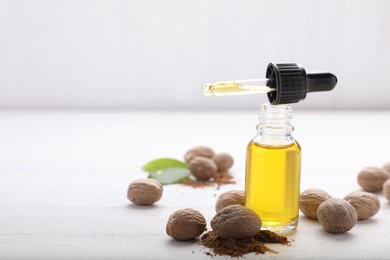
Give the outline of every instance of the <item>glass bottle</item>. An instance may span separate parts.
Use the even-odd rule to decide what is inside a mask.
[[[245,191],[246,199],[246,206],[256,212],[262,218],[262,229],[270,230],[279,234],[285,234],[292,233],[297,228],[298,222],[299,207],[300,185],[301,151],[300,145],[294,139],[291,134],[293,130],[291,123],[292,115],[292,110],[290,105],[273,105],[266,103],[261,106],[257,135],[248,144],[247,151]]]

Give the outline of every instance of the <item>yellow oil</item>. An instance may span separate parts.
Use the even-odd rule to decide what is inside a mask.
[[[213,94],[217,96],[237,95],[244,94],[265,93],[276,90],[269,87],[261,86],[244,86],[236,82],[232,81],[228,81],[226,82],[217,82],[213,84],[206,84],[203,89],[203,91],[204,95],[208,96]]]
[[[252,142],[249,143],[247,152],[246,185],[245,194],[246,192],[246,207],[252,209],[261,217],[263,229],[268,229],[280,233],[288,233],[294,231],[297,225],[299,207],[300,185],[300,176],[301,148],[297,142],[281,147],[265,146]]]

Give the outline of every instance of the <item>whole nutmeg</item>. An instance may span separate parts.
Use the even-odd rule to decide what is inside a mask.
[[[384,195],[389,202],[390,202],[390,179],[386,181],[383,186],[383,191]]]
[[[335,198],[330,198],[322,203],[318,208],[317,215],[318,215],[318,219],[321,224],[326,231],[332,233],[336,234],[343,233],[352,229],[356,225],[358,217],[356,212],[353,206],[348,202],[344,200]]]
[[[360,171],[358,175],[357,180],[360,186],[365,190],[369,192],[379,192],[382,190],[384,182],[388,179],[389,179],[389,175],[385,169],[377,167],[367,167]]]
[[[127,194],[127,198],[132,202],[135,204],[140,205],[150,205],[160,200],[162,196],[163,190],[163,188],[161,184],[157,180],[151,179],[139,179],[134,181],[129,185]]]
[[[215,163],[217,165],[219,173],[220,172],[225,172],[230,169],[233,165],[233,158],[230,154],[224,153],[217,153],[219,154],[215,154],[212,159]]]
[[[198,157],[212,158],[214,156],[214,152],[211,148],[204,146],[198,146],[192,148],[185,153],[184,158],[186,163],[189,164],[193,158]]]
[[[196,157],[191,160],[191,161],[189,165],[190,170],[192,175],[198,180],[202,181],[206,181],[213,177],[217,172],[217,165],[211,159],[202,157]]]
[[[387,162],[383,167],[388,173],[390,176],[390,162]]]
[[[220,211],[221,209],[231,205],[240,205],[244,206],[245,204],[245,192],[240,190],[232,190],[223,193],[219,196],[216,202],[215,208],[216,212]]]
[[[308,189],[302,192],[300,196],[300,209],[303,214],[309,218],[318,220],[317,214],[317,210],[320,204],[327,200],[331,198],[331,196],[326,192],[320,189],[312,188],[313,189]]]
[[[199,211],[189,208],[184,209],[176,211],[170,215],[166,227],[166,233],[173,238],[181,241],[193,239],[201,235],[206,229],[206,221],[203,215]]]
[[[229,238],[240,239],[253,236],[260,231],[261,225],[261,220],[259,216],[252,210],[245,207],[241,205],[230,205],[220,210],[214,217],[211,222],[211,226],[216,235],[221,238]]]
[[[380,209],[380,202],[377,196],[371,193],[356,191],[358,192],[353,192],[347,195],[347,196],[343,199],[347,201],[354,207],[358,217],[358,220],[362,220],[367,219],[375,215]]]

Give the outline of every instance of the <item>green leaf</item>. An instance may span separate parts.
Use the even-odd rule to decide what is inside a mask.
[[[151,172],[155,172],[163,170],[169,168],[181,168],[188,169],[188,165],[185,163],[175,159],[167,158],[161,158],[149,162],[143,166],[143,170],[144,170],[151,173]]]
[[[158,181],[163,185],[178,183],[180,183],[189,178],[190,174],[190,172],[188,168],[165,168],[165,169],[154,172],[150,172],[148,178],[150,178],[154,179]]]

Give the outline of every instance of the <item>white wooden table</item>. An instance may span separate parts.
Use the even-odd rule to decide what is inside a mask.
[[[254,134],[257,121],[257,111],[227,112],[81,112],[52,112],[2,111],[0,115],[0,259],[212,259],[204,253],[209,251],[198,245],[198,241],[182,242],[173,241],[165,232],[165,225],[169,215],[177,209],[190,207],[200,210],[209,222],[214,214],[214,204],[217,196],[227,190],[244,188],[245,146]],[[301,189],[316,187],[328,191],[332,196],[341,198],[350,192],[359,190],[356,180],[357,171],[368,165],[381,166],[390,159],[390,111],[318,112],[296,112],[293,122],[296,130],[294,136],[302,145],[303,157]],[[219,190],[214,187],[194,188],[181,185],[164,186],[163,198],[153,207],[141,207],[130,204],[126,198],[127,185],[133,180],[147,176],[140,168],[147,161],[160,157],[171,157],[181,159],[186,149],[196,145],[209,145],[217,151],[231,153],[236,159],[232,171],[238,184],[223,186]],[[382,204],[380,212],[372,219],[359,222],[357,226],[348,233],[337,235],[327,234],[318,223],[301,216],[298,231],[289,238],[294,240],[291,246],[270,246],[281,253],[258,256],[253,254],[247,255],[245,259],[271,258],[298,259],[389,259],[390,205],[382,194],[378,194]],[[213,257],[220,260],[226,257]]]

